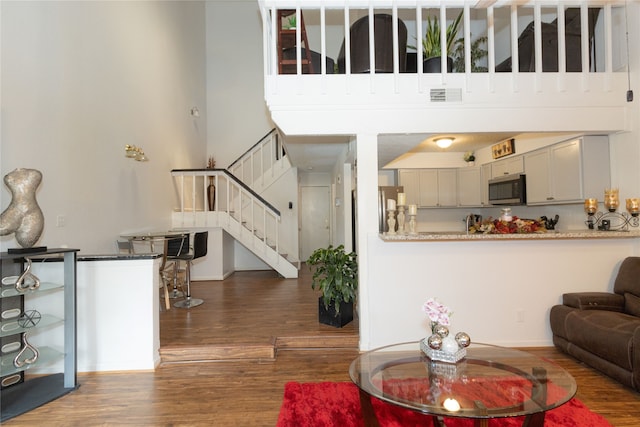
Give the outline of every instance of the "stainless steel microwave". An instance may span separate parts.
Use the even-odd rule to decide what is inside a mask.
[[[493,205],[522,205],[526,204],[526,179],[524,174],[519,174],[515,175],[509,175],[489,180],[489,188],[488,192],[489,196],[489,203]]]

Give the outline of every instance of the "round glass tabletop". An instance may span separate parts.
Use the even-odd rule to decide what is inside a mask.
[[[421,351],[419,341],[386,346],[364,353],[352,362],[350,369],[351,379],[362,391],[381,400],[419,412],[435,416],[482,418],[512,417],[542,413],[566,403],[576,394],[576,382],[568,372],[556,365],[523,351],[491,345],[475,343],[468,347],[466,357],[456,363],[432,361]]]

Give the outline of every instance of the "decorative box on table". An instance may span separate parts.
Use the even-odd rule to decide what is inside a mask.
[[[431,360],[444,362],[449,363],[456,363],[466,357],[466,348],[461,348],[454,353],[450,353],[440,350],[436,350],[429,347],[428,342],[428,338],[424,338],[424,339],[420,341],[420,347],[423,353],[427,355]]]

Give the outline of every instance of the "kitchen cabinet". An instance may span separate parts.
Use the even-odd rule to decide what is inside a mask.
[[[524,154],[527,191],[527,205],[534,205],[566,203],[582,203],[586,197],[598,197],[604,190],[610,186],[610,171],[608,138],[604,136],[587,136],[556,144]]]
[[[458,169],[457,174],[458,186],[457,184],[458,206],[465,207],[477,207],[482,205],[482,171],[480,167],[467,167]]]
[[[457,170],[453,168],[446,169],[401,169],[398,173],[398,185],[404,186],[404,191],[406,195],[408,204],[416,204],[420,207],[453,207],[457,206]]]
[[[419,205],[422,207],[453,207],[457,206],[457,174],[456,169],[424,169],[419,171],[420,193],[420,201]]]
[[[5,421],[40,406],[77,388],[76,349],[76,249],[49,249],[43,252],[27,254],[2,252],[1,257],[2,271],[2,284],[0,288],[0,302],[2,309],[0,324],[0,359],[2,374],[0,391],[1,421]],[[24,282],[24,286],[16,286],[19,277],[31,274],[31,263],[51,262],[47,267],[58,272],[51,274],[59,279],[36,281],[29,276]],[[30,371],[46,366],[47,374],[27,375]],[[55,364],[61,364],[61,369],[56,369]],[[56,333],[60,327],[63,333]]]
[[[502,176],[507,175],[519,174],[524,173],[524,160],[522,154],[517,156],[512,156],[508,158],[491,163],[492,174],[492,178],[497,178]]]
[[[398,185],[403,187],[403,190],[406,196],[406,201],[407,205],[414,204],[418,205],[420,200],[420,192],[419,173],[419,169],[402,169],[398,171]]]
[[[492,177],[492,168],[491,163],[481,165],[481,205],[485,207],[490,206],[489,201],[489,196],[488,185],[489,181]]]

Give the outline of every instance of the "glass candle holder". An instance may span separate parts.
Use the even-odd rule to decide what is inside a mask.
[[[584,205],[584,209],[585,211],[588,215],[592,215],[596,213],[598,208],[598,200],[595,198],[587,198],[589,199],[585,199]]]
[[[635,217],[637,217],[640,213],[640,198],[628,198],[630,199],[626,199],[626,208],[629,213],[630,214]]]
[[[604,204],[607,209],[611,212],[615,212],[619,206],[619,189],[606,189],[605,192],[605,197]]]

